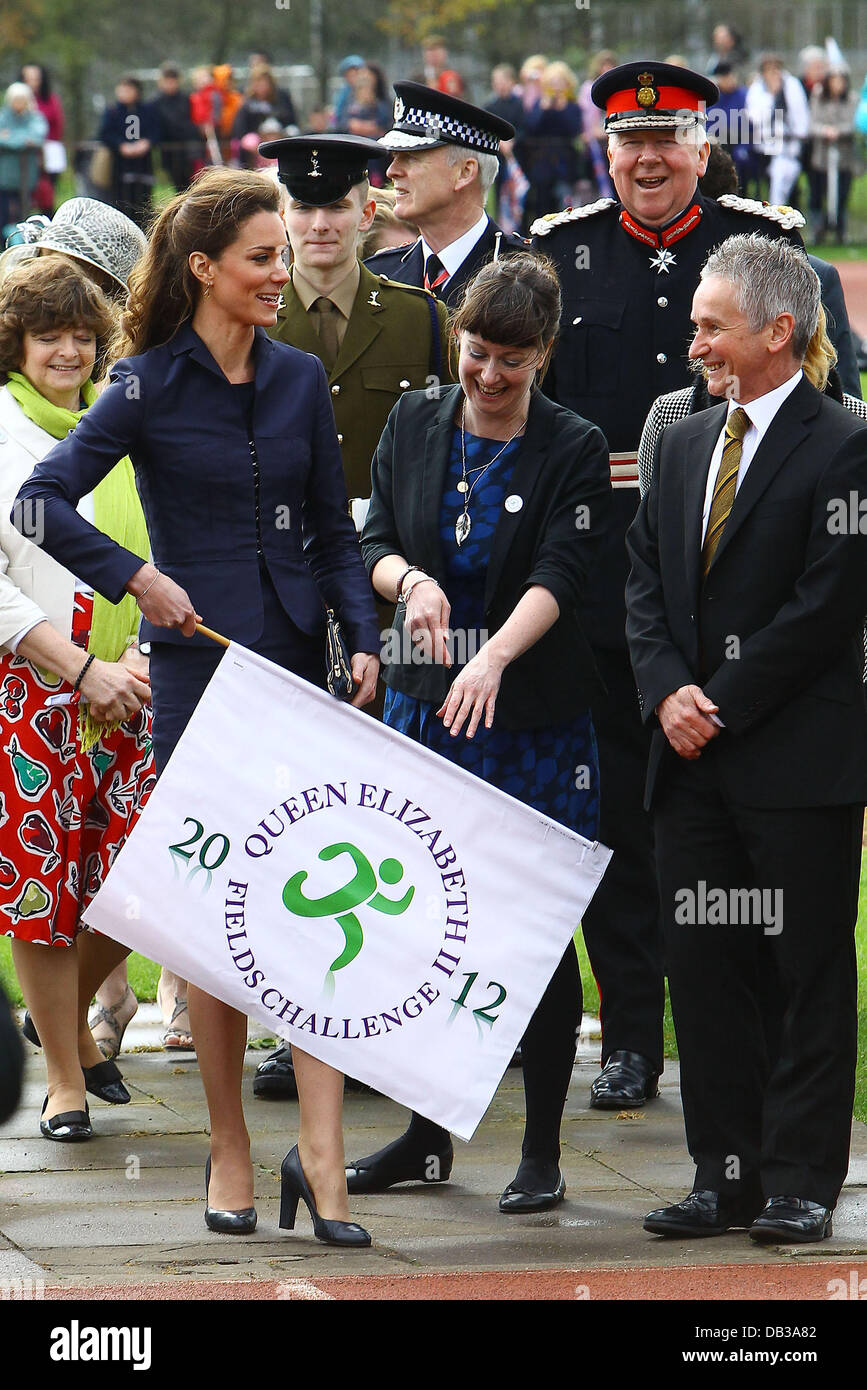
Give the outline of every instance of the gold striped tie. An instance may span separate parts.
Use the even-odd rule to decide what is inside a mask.
[[[738,406],[728,417],[725,429],[725,442],[714,488],[702,554],[703,576],[706,576],[718,547],[727,520],[731,511],[736,493],[737,481],[742,451],[742,441],[751,423],[747,413]]]

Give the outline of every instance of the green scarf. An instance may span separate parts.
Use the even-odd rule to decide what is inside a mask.
[[[129,458],[124,456],[96,487],[93,494],[95,527],[124,548],[146,561],[149,555],[149,544],[144,517],[135,485],[133,468]],[[127,594],[116,606],[94,591],[92,625],[87,650],[98,658],[110,662],[117,661],[138,631],[140,614],[135,598]],[[50,403],[20,372],[9,372],[7,384],[8,390],[29,420],[54,438],[63,440],[97,398],[93,382],[89,379],[81,389],[86,408],[78,411],[71,411]],[[104,735],[119,726],[96,723],[83,706],[79,706],[79,732],[84,752]]]

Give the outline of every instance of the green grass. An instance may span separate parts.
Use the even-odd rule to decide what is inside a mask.
[[[128,959],[128,978],[135,994],[140,1001],[153,1002],[156,998],[156,989],[160,971],[160,967],[137,953],[132,953]],[[11,945],[8,940],[0,938],[0,982],[12,1003],[23,1008],[24,1002],[19,989],[11,957]]]

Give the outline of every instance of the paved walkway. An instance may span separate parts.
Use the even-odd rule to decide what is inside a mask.
[[[203,1166],[207,1154],[206,1111],[195,1057],[158,1051],[125,1052],[121,1063],[133,1103],[116,1108],[90,1098],[96,1138],[82,1145],[50,1143],[39,1136],[38,1119],[44,1092],[41,1055],[31,1049],[23,1107],[0,1132],[0,1281],[29,1281],[48,1297],[241,1298],[651,1298],[829,1298],[829,1280],[867,1273],[867,1175],[867,1126],[855,1124],[849,1181],[835,1218],[834,1239],[817,1246],[760,1248],[740,1232],[707,1241],[664,1242],[643,1232],[640,1221],[649,1208],[682,1197],[692,1184],[692,1166],[684,1149],[676,1065],[668,1066],[660,1100],[632,1115],[589,1110],[588,1087],[597,1069],[597,1047],[587,1043],[576,1062],[563,1130],[567,1201],[553,1213],[511,1219],[497,1213],[496,1197],[514,1174],[523,1129],[520,1072],[509,1069],[486,1118],[469,1147],[458,1141],[453,1179],[447,1186],[415,1186],[353,1200],[353,1213],[375,1236],[372,1249],[354,1253],[317,1244],[302,1205],[295,1233],[278,1230],[279,1162],[296,1137],[297,1105],[253,1100],[249,1081],[262,1052],[248,1051],[244,1094],[256,1168],[257,1232],[247,1239],[211,1234],[203,1225]],[[401,1131],[406,1111],[379,1096],[347,1094],[345,1112],[348,1155],[366,1154]],[[154,1023],[138,1024],[130,1041],[156,1040]]]

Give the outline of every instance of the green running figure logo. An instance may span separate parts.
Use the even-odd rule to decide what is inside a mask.
[[[340,842],[327,846],[319,852],[318,859],[327,862],[347,853],[355,866],[355,875],[344,887],[317,899],[304,897],[302,886],[308,877],[308,871],[302,870],[293,875],[284,886],[282,900],[288,911],[303,918],[334,917],[344,933],[345,948],[330,965],[325,982],[326,989],[333,993],[335,973],[348,965],[358,956],[364,941],[362,926],[354,910],[364,904],[384,914],[397,917],[407,911],[416,890],[412,885],[398,901],[391,900],[378,891],[377,874],[363,852],[350,842]],[[403,878],[404,868],[396,858],[386,858],[379,865],[379,876],[387,885],[395,885]]]

